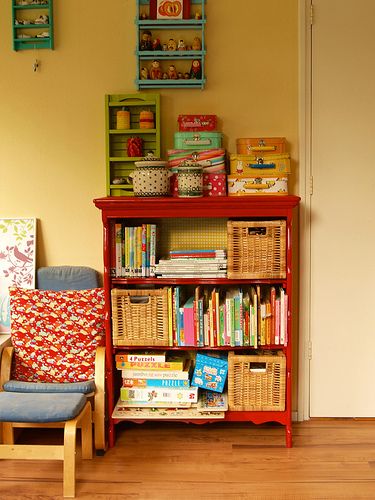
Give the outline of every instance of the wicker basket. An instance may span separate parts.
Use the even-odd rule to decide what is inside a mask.
[[[286,220],[271,220],[269,221],[228,221],[227,225],[228,239],[228,278],[237,279],[260,279],[264,278],[273,279],[286,278]]]
[[[285,406],[286,358],[282,352],[278,350],[277,354],[255,355],[238,355],[231,351],[228,356],[228,396],[229,410],[240,411],[285,411]]]
[[[169,346],[168,331],[168,307],[167,288],[161,289],[112,289],[111,293],[112,307],[112,326],[113,344],[119,346],[143,345],[144,346]]]

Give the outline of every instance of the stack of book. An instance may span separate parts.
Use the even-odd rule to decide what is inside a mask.
[[[188,357],[188,353],[179,356],[171,355],[164,351],[147,351],[139,352],[120,353],[116,355],[116,366],[122,373],[122,386],[120,390],[120,397],[114,409],[112,418],[135,420],[140,419],[200,419],[204,418],[215,419],[223,419],[228,408],[227,395],[201,389],[190,385],[193,371],[194,360]]]
[[[189,378],[192,370],[192,360],[188,357],[188,353],[176,356],[169,355],[165,352],[158,352],[136,353],[124,353],[116,355],[116,368],[122,371],[122,386],[120,392],[120,401],[122,406],[133,407],[188,407],[197,402],[198,398],[197,387],[191,387]]]
[[[114,234],[111,239],[113,245],[111,259],[111,274],[115,277],[145,277],[154,276],[156,260],[156,232],[157,228],[155,224],[144,224],[137,226],[128,226],[122,223],[116,223],[112,225]]]
[[[168,258],[159,260],[155,267],[155,275],[161,278],[186,277],[186,278],[195,277],[218,278],[227,276],[227,262],[226,251],[221,249],[198,249],[196,250],[171,250]]]

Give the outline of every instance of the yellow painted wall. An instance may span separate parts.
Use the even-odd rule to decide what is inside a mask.
[[[55,28],[55,50],[26,51],[14,52],[12,48],[11,1],[0,1],[0,100],[0,217],[36,216],[38,221],[37,266],[52,265],[87,265],[102,271],[102,240],[100,215],[92,202],[92,198],[105,196],[105,167],[104,94],[136,92],[134,84],[136,63],[134,53],[136,41],[135,14],[135,0],[54,0]],[[163,151],[172,146],[177,117],[181,113],[213,113],[218,115],[220,128],[225,137],[224,146],[231,152],[235,152],[235,138],[254,136],[286,136],[290,144],[294,170],[290,190],[297,194],[298,124],[298,0],[207,0],[206,59],[207,86],[205,90],[161,89],[162,103],[162,131]],[[40,60],[40,70],[33,72],[34,59]]]

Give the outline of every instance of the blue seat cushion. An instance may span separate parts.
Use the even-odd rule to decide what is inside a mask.
[[[11,392],[34,393],[72,393],[89,394],[95,392],[95,381],[91,380],[83,382],[65,383],[53,383],[33,382],[29,382],[14,380],[8,380],[3,386],[4,391]]]
[[[99,287],[98,274],[93,268],[82,266],[51,266],[49,267],[42,267],[37,270],[37,287],[42,290],[51,290],[55,291],[70,290],[83,290],[95,288]]]
[[[82,410],[87,400],[83,394],[71,393],[22,393],[0,392],[0,421],[7,422],[38,423],[61,422],[75,418]]]

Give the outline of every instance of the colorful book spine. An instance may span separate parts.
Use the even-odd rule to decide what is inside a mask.
[[[156,362],[148,361],[138,362],[126,361],[120,362],[122,361],[116,361],[116,368],[119,369],[145,370],[183,370],[185,362],[184,359],[180,361],[174,361]]]
[[[123,379],[162,379],[185,380],[189,380],[189,371],[187,370],[181,371],[183,370],[142,370],[126,369],[122,369],[121,375]]]
[[[138,353],[120,353],[115,355],[116,362],[166,362],[166,352],[161,351],[160,353],[142,353],[144,352]]]
[[[123,387],[129,387],[127,388],[137,387],[141,388],[152,387],[190,387],[190,383],[188,379],[184,380],[180,379],[151,379],[129,378],[123,378]]]
[[[195,346],[196,344],[195,324],[194,317],[194,296],[190,296],[183,306],[183,323],[185,346]]]
[[[141,231],[141,274],[142,278],[147,276],[146,271],[146,224],[142,224]]]
[[[157,238],[156,231],[157,231],[156,224],[151,224],[150,227],[150,276],[155,276],[156,256],[156,236]]]
[[[162,402],[173,402],[192,403],[196,403],[198,398],[198,387],[167,387],[158,388],[160,387],[142,388],[133,388],[121,387],[120,392],[120,397],[121,401],[130,401],[147,402],[151,407],[153,402],[157,403]]]

